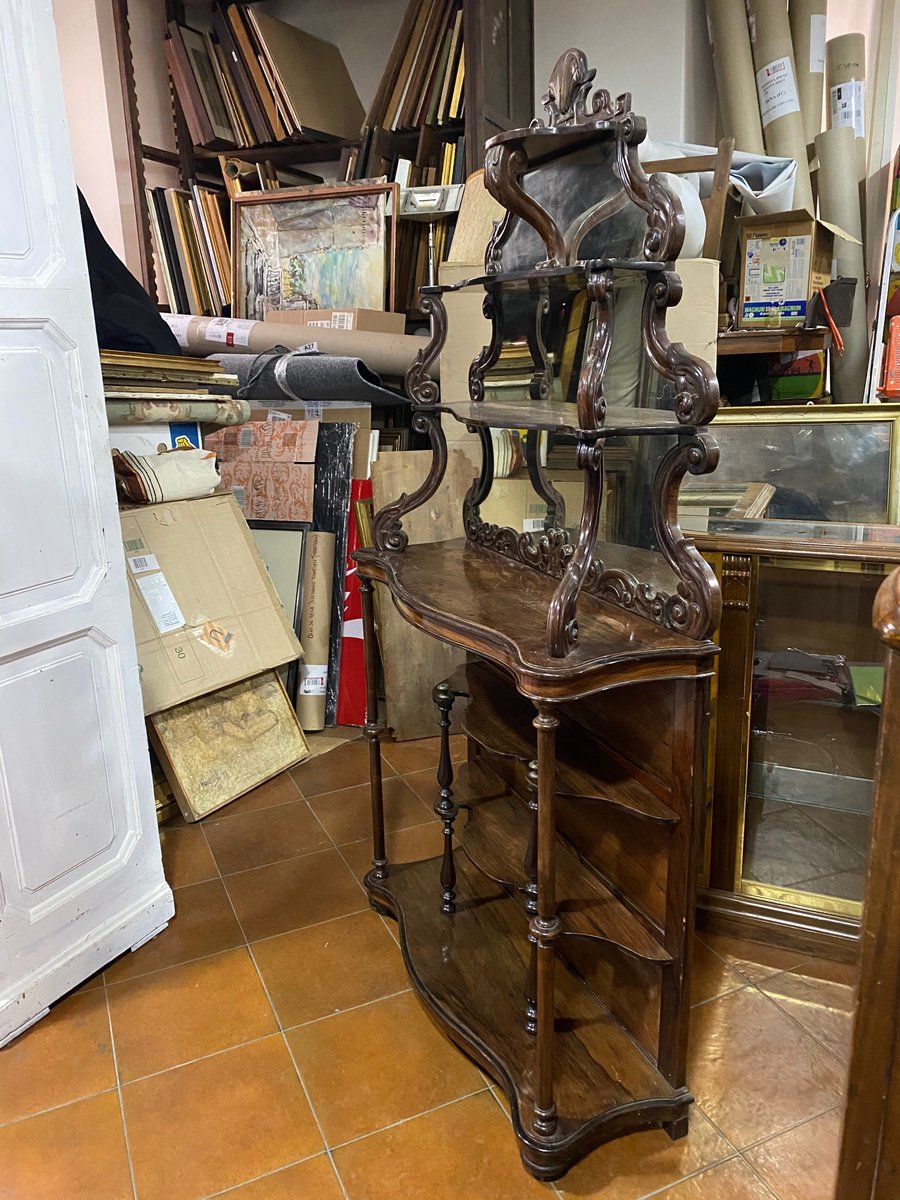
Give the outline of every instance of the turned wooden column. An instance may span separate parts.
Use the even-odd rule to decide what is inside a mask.
[[[562,930],[556,907],[555,852],[556,737],[559,721],[552,707],[538,703],[538,714],[533,723],[537,733],[538,794],[537,885],[537,913],[531,920],[529,931],[536,944],[537,1029],[536,1038],[537,1061],[534,1121],[535,1131],[546,1136],[554,1133],[557,1126],[556,1106],[553,1097],[553,1053],[555,1037],[555,942]]]
[[[373,581],[360,573],[359,578],[363,622],[366,687],[366,708],[364,734],[369,747],[370,780],[373,836],[373,863],[372,874],[375,879],[384,880],[388,875],[385,841],[380,735],[383,729],[379,716],[377,677],[376,635],[374,615]]]
[[[439,794],[434,810],[442,824],[443,838],[443,849],[440,879],[442,891],[441,911],[449,915],[456,911],[455,897],[456,869],[453,854],[454,821],[458,813],[458,808],[454,801],[452,788],[453,772],[450,748],[450,713],[457,695],[445,681],[435,686],[431,695],[439,711],[440,741],[440,754],[437,772]]]
[[[526,776],[526,784],[529,790],[529,798],[528,802],[530,822],[529,837],[524,864],[526,874],[525,895],[525,908],[530,917],[537,914],[537,902],[538,778],[538,765],[536,760],[532,760],[528,765]],[[525,1030],[533,1035],[537,1032],[537,939],[529,932],[530,953],[525,988]]]

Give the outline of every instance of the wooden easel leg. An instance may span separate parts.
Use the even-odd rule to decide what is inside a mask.
[[[442,822],[443,838],[443,852],[440,878],[442,890],[441,911],[449,915],[456,911],[455,897],[456,871],[453,853],[453,838],[454,822],[459,810],[454,801],[452,788],[453,772],[450,749],[450,714],[456,695],[445,682],[437,685],[433,690],[432,696],[439,712],[440,736],[440,755],[437,773],[439,796],[434,808],[435,813]]]
[[[366,715],[364,734],[369,746],[370,779],[373,835],[373,878],[380,880],[386,879],[388,875],[385,841],[380,736],[383,726],[379,719],[377,683],[376,642],[372,580],[359,575],[363,623],[366,682]]]
[[[529,932],[536,941],[537,1021],[536,1048],[537,1060],[534,1128],[541,1135],[552,1135],[558,1126],[554,1093],[553,1051],[555,1036],[555,942],[562,931],[556,908],[555,864],[556,733],[559,722],[551,706],[539,705],[534,724],[537,731],[537,753],[538,773],[537,914],[530,923]]]

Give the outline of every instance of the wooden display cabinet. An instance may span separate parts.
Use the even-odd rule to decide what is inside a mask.
[[[491,341],[472,362],[467,395],[442,395],[429,372],[445,341],[444,288],[423,288],[422,306],[433,315],[434,334],[406,377],[414,428],[430,438],[434,461],[423,485],[382,508],[374,517],[374,548],[357,551],[365,630],[374,858],[366,883],[373,906],[398,919],[404,959],[417,994],[441,1027],[505,1089],[523,1163],[538,1179],[555,1179],[604,1139],[662,1125],[674,1139],[686,1134],[690,1092],[685,1078],[693,917],[704,795],[709,686],[717,650],[709,634],[719,621],[719,592],[713,573],[678,524],[678,493],[685,474],[703,476],[715,467],[718,447],[706,428],[719,406],[712,369],[667,339],[666,312],[681,294],[673,264],[684,238],[684,215],[662,176],[645,177],[636,154],[646,128],[625,97],[591,90],[593,75],[580,51],[571,50],[557,63],[545,101],[549,122],[499,135],[487,143],[487,187],[507,210],[487,251],[485,275],[451,287],[478,289],[492,324]],[[385,851],[373,590],[377,582],[411,625],[468,652],[467,665],[433,689],[442,741],[434,807],[443,827],[443,855],[423,862],[391,864]],[[465,539],[411,546],[402,525],[405,513],[439,502],[448,453],[441,420],[458,419],[478,434],[484,462],[463,503]],[[528,477],[548,512],[543,530],[525,533],[485,523],[480,513],[493,485],[492,428],[529,430]],[[607,444],[614,442],[649,468],[645,490],[623,492],[621,508],[639,508],[649,536],[635,544],[598,543]],[[584,500],[573,529],[532,441],[542,432],[571,436]],[[639,363],[646,362],[667,387],[634,400]],[[451,728],[469,737],[469,760],[454,774],[448,745]]]

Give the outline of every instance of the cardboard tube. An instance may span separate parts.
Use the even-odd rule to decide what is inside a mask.
[[[806,141],[797,88],[790,28],[785,0],[748,0],[748,16],[761,120],[767,154],[796,159],[797,172],[793,208],[814,212],[808,165]]]
[[[859,403],[863,401],[869,352],[868,327],[866,316],[865,274],[863,246],[836,236],[834,246],[835,274],[847,277],[856,277],[857,281],[850,325],[841,331],[845,346],[843,356],[831,351],[832,391],[835,401],[842,403]],[[814,142],[819,161],[818,186],[821,218],[838,226],[854,237],[860,238],[862,233],[859,193],[854,167],[856,153],[854,131],[847,125],[818,134]]]
[[[735,149],[762,155],[765,151],[756,93],[756,83],[746,13],[745,0],[707,0],[706,6],[709,34],[712,47],[722,135],[735,137]]]
[[[309,532],[305,536],[303,560],[301,616],[299,635],[303,650],[296,704],[297,715],[303,730],[319,730],[325,727],[326,694],[331,620],[331,601],[336,537],[333,533]]]
[[[866,93],[865,70],[865,37],[859,33],[851,33],[829,40],[826,44],[826,87],[828,102],[828,130],[845,126],[853,128],[856,141],[857,177],[861,182],[866,176]]]
[[[340,330],[325,328],[311,329],[303,324],[163,314],[182,347],[194,354],[205,355],[231,352],[259,354],[280,344],[292,350],[310,342],[316,342],[320,353],[360,358],[370,370],[385,376],[402,377],[418,352],[428,341],[412,335]]]
[[[801,112],[807,146],[812,146],[815,138],[823,130],[822,117],[825,67],[826,21],[827,0],[790,0],[789,17]]]

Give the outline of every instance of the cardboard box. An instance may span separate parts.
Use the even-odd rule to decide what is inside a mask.
[[[232,496],[219,494],[207,498],[125,509],[120,515],[145,714],[152,714],[299,658],[302,651],[254,544],[250,531]]]
[[[548,508],[543,500],[537,495],[528,477],[519,476],[511,478],[494,480],[489,495],[479,508],[483,521],[520,532],[539,532],[543,530]],[[566,506],[568,523],[579,521],[583,504],[584,490],[583,480],[579,478],[577,482],[554,482],[556,489],[562,496]]]
[[[405,314],[392,312],[356,308],[340,309],[320,309],[290,309],[269,311],[265,315],[265,320],[281,323],[295,323],[312,327],[324,327],[349,331],[361,331],[405,334]],[[314,338],[312,332],[310,340]]]
[[[202,448],[203,443],[198,422],[183,422],[111,426],[109,430],[110,448],[142,455],[155,455],[161,445],[168,449],[191,447]]]
[[[740,230],[741,272],[735,327],[745,329],[802,327],[805,323],[810,299],[817,289],[830,283],[835,235],[858,244],[857,240],[835,225],[817,220],[807,210],[795,210],[790,212],[740,217],[737,222]]]

